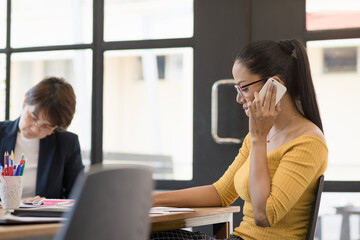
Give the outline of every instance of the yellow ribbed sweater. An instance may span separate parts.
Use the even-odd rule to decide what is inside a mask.
[[[305,239],[307,229],[308,221],[315,196],[314,192],[317,185],[317,180],[326,171],[328,156],[328,150],[326,144],[320,139],[314,136],[308,135],[301,136],[267,153],[268,165],[271,181],[271,187],[269,196],[266,203],[266,215],[271,227],[257,227],[254,222],[251,202],[249,190],[250,138],[248,134],[235,159],[224,174],[214,185],[221,199],[223,206],[227,206],[233,202],[239,197],[244,200],[243,212],[244,217],[239,227],[236,227],[233,234],[241,237],[246,240],[254,239],[258,240],[293,239]]]

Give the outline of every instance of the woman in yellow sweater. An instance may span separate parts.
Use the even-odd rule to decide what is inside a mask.
[[[234,231],[229,239],[236,240],[262,239],[305,239],[309,219],[318,179],[324,172],[327,166],[328,150],[326,145],[306,51],[303,45],[298,40],[284,40],[279,42],[269,41],[260,41],[249,44],[236,58],[233,67],[233,75],[236,82],[235,86],[238,92],[236,101],[242,105],[249,119],[249,133],[246,137],[238,155],[223,176],[215,184],[210,185],[154,194],[154,206],[198,207],[213,206],[227,206],[233,202],[239,197],[244,200],[243,212],[244,217],[240,224]],[[194,233],[181,230],[161,232],[152,234],[151,239],[214,239],[200,232]],[[275,98],[277,90],[274,84],[267,88],[264,103],[261,104],[259,93],[266,80],[271,77],[286,86],[287,90],[279,103],[275,105]]]

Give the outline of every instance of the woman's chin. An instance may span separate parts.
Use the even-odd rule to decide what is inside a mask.
[[[34,135],[25,131],[21,132],[22,136],[27,139],[31,139],[36,138]]]

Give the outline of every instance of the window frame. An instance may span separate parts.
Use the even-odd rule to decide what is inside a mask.
[[[6,86],[5,109],[5,120],[8,120],[10,116],[10,104],[11,54],[16,53],[36,52],[45,51],[74,50],[79,50],[88,49],[92,51],[92,88],[91,125],[91,152],[90,154],[91,164],[102,163],[103,159],[103,87],[104,81],[103,77],[104,71],[104,52],[110,50],[152,49],[153,48],[166,48],[189,47],[194,48],[195,44],[194,37],[188,38],[149,40],[125,41],[104,42],[104,8],[105,0],[93,0],[93,39],[92,43],[86,44],[79,44],[57,45],[16,48],[11,48],[11,8],[12,0],[7,0],[6,19],[6,44],[5,49],[0,49],[0,53],[6,54]],[[173,188],[180,188],[192,185],[191,181],[159,180],[157,185]]]
[[[337,29],[315,30],[310,31],[306,29],[306,24],[304,24],[304,37],[305,43],[309,41],[326,40],[347,39],[356,38],[360,38],[360,28],[351,28]],[[323,192],[360,192],[360,181],[344,181],[338,180],[340,181],[325,181]],[[304,14],[306,20],[306,11],[305,9]]]
[[[6,19],[6,44],[5,49],[0,49],[0,53],[6,54],[6,87],[5,118],[9,120],[10,82],[10,65],[12,53],[44,51],[71,50],[89,49],[93,51],[92,93],[91,142],[91,164],[102,163],[103,145],[103,131],[102,133],[103,120],[102,116],[103,110],[103,84],[104,62],[104,51],[111,50],[146,49],[155,48],[188,47],[194,48],[194,101],[199,101],[195,91],[198,89],[196,80],[198,68],[196,59],[199,55],[198,50],[200,40],[204,38],[199,31],[201,24],[205,24],[199,16],[204,13],[199,10],[205,4],[209,4],[209,0],[194,0],[194,36],[190,38],[174,39],[147,40],[133,41],[104,42],[104,0],[93,0],[93,42],[90,44],[81,44],[46,46],[19,48],[10,48],[11,34],[11,0],[7,0]],[[247,42],[259,39],[264,39],[263,33],[271,39],[279,39],[287,36],[284,32],[289,30],[287,29],[279,30],[271,35],[267,31],[267,27],[262,24],[262,29],[258,27],[258,22],[264,14],[260,11],[255,11],[260,4],[265,4],[260,1],[255,1],[245,0],[241,2],[246,5],[246,17],[248,21],[245,28]],[[360,28],[337,29],[308,31],[306,28],[306,8],[297,8],[295,14],[303,17],[303,26],[301,38],[305,41],[342,39],[360,38]],[[197,185],[204,183],[206,176],[202,176],[202,160],[198,161],[195,157],[196,154],[194,149],[193,170],[193,180],[188,181],[162,180],[157,181],[157,189],[175,189]],[[324,191],[329,192],[360,192],[360,181],[325,181]],[[194,146],[199,137],[194,133]],[[296,32],[288,33],[297,37],[301,36]],[[235,1],[229,1],[228,5],[235,4]],[[194,114],[194,124],[198,121]],[[278,3],[281,7],[281,0],[275,2]],[[215,0],[210,2],[215,5]],[[216,160],[211,160],[210,165]],[[239,45],[244,45],[242,41]],[[198,108],[197,106],[194,113]]]

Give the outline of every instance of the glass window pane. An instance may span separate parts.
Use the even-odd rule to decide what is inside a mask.
[[[307,48],[312,71],[313,78],[316,91],[325,134],[329,150],[329,157],[328,168],[325,175],[326,180],[360,180],[360,164],[357,158],[360,141],[360,113],[357,106],[360,106],[360,96],[359,92],[360,86],[360,39],[348,39],[346,40],[337,40],[313,41],[307,42]]]
[[[7,24],[6,17],[6,0],[0,0],[0,48],[5,48],[6,44],[6,22]]]
[[[30,1],[26,0],[13,0],[12,5],[11,47],[26,47],[33,46],[58,45],[88,43],[92,41],[92,0],[59,0],[55,1],[41,0],[34,0]]]
[[[78,134],[82,151],[89,153],[91,145],[91,107],[92,85],[92,55],[90,50],[78,50],[74,51],[62,51],[40,52],[18,53],[12,54],[11,63],[10,110],[10,119],[17,119],[21,113],[25,94],[27,90],[47,76],[52,76],[61,77],[68,81],[73,86],[76,97],[76,110],[74,118],[68,130]],[[85,157],[90,154],[84,154],[83,161],[86,165],[90,161]]]
[[[182,38],[193,37],[193,27],[194,23],[193,16],[193,0],[115,0],[105,0],[105,10],[104,19],[105,23],[104,30],[104,37],[105,41],[137,40],[149,39]]]
[[[360,193],[353,193],[335,192],[331,193],[327,192],[323,192],[322,194],[320,206],[319,211],[319,219],[318,224],[321,224],[321,232],[316,232],[315,235],[316,235],[314,239],[321,233],[321,239],[331,240],[332,239],[360,239],[360,233],[359,229],[360,225],[360,214],[355,214],[345,215],[346,211],[343,207],[349,206],[360,207]],[[348,231],[350,238],[340,238],[341,234],[342,221],[348,217],[349,223]]]
[[[104,164],[127,162],[149,165],[154,168],[154,179],[167,179],[188,180],[192,179],[193,99],[193,52],[192,48],[172,48],[170,49],[130,50],[122,51],[109,51],[105,53],[104,78],[104,113],[103,140]]]
[[[341,1],[337,0],[306,0],[306,20],[307,30],[318,30],[331,29],[352,28],[356,28],[360,27],[360,1],[356,0],[343,0]]]
[[[6,55],[4,54],[0,54],[0,121],[6,120],[5,119],[5,110],[6,102],[5,104],[6,96]]]

